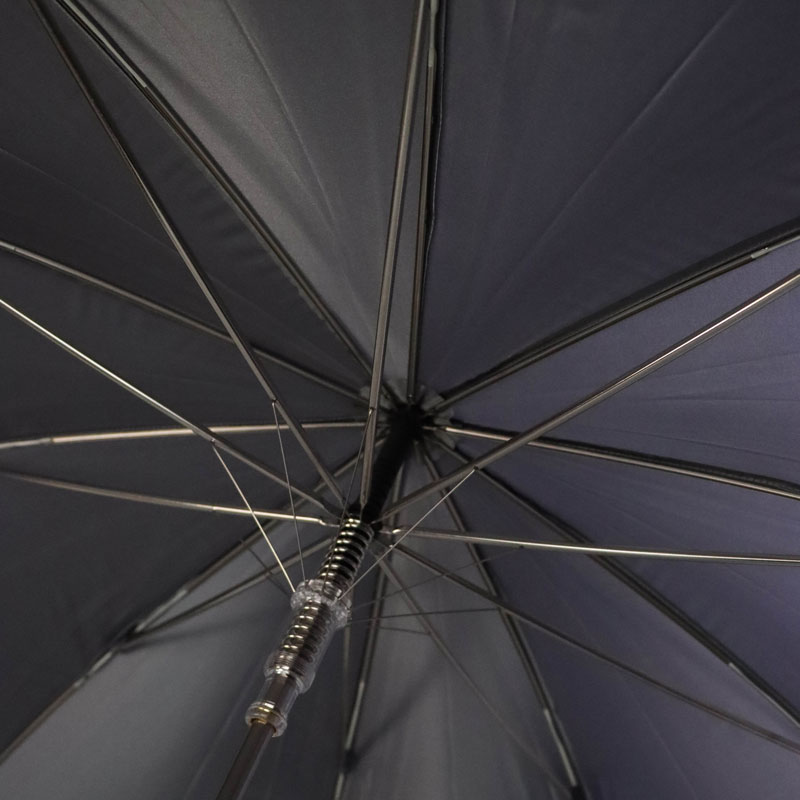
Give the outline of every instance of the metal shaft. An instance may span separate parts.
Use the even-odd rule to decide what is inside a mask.
[[[274,730],[270,725],[260,723],[251,725],[244,742],[238,753],[234,762],[218,795],[216,800],[235,800],[242,796],[250,782],[268,743],[274,735]]]

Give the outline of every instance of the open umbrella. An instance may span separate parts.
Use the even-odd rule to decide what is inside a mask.
[[[257,2],[253,0],[33,0],[5,4],[0,35],[0,333],[3,373],[0,455],[0,572],[0,795],[10,798],[421,798],[790,798],[800,789],[800,640],[796,634],[800,579],[798,314],[800,173],[800,7],[787,0],[472,2]]]

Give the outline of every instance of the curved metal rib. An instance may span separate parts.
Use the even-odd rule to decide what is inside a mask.
[[[319,525],[325,527],[337,527],[336,520],[304,515],[294,517],[291,513],[256,508],[252,509],[218,504],[213,504],[137,492],[132,492],[119,489],[69,481],[48,476],[36,475],[12,470],[0,469],[0,476],[32,484],[74,492],[151,505],[235,516],[255,517],[259,519],[286,521],[290,521],[296,518],[298,522]]]
[[[688,551],[682,551],[659,549],[645,549],[633,547],[620,547],[539,541],[522,539],[514,539],[469,531],[436,530],[416,528],[412,530],[404,526],[382,532],[401,538],[410,535],[416,538],[422,538],[493,546],[510,547],[544,551],[620,557],[645,558],[691,561],[707,563],[800,566],[800,555]]]
[[[129,441],[191,436],[193,432],[185,427],[166,427],[162,428],[109,430],[94,432],[46,435],[28,439],[16,439],[0,441],[0,451],[21,448],[44,446],[52,446],[117,441]],[[275,424],[233,424],[207,426],[211,433],[223,435],[239,435],[276,432]],[[306,430],[323,430],[347,428],[362,428],[363,420],[332,420],[330,421],[315,421],[302,423]]]
[[[406,402],[412,406],[416,400],[417,371],[419,356],[426,255],[428,240],[428,204],[431,179],[431,153],[434,128],[434,98],[437,87],[437,52],[436,54],[438,0],[429,0],[428,51],[425,91],[423,137],[417,221],[417,234],[412,299],[412,309],[410,329],[406,386]]]
[[[639,452],[590,444],[582,442],[544,437],[528,443],[530,447],[641,467],[705,480],[797,500],[800,499],[800,485],[762,475],[758,475],[720,467],[658,456]],[[509,441],[513,435],[498,430],[471,427],[458,424],[430,428],[459,436],[496,441]]]

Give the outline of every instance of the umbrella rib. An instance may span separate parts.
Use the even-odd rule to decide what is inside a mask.
[[[766,554],[667,550],[661,549],[644,549],[635,547],[588,545],[508,538],[470,531],[417,529],[411,531],[404,526],[381,532],[397,537],[412,536],[425,539],[466,542],[470,544],[508,547],[557,552],[620,557],[649,558],[713,563],[800,566],[800,554]]]
[[[112,283],[43,255],[0,239],[0,248],[46,268],[133,304],[164,318],[228,343],[233,344],[232,340],[225,331],[208,324],[186,313],[177,311]],[[360,404],[366,404],[364,398],[354,389],[268,350],[250,341],[251,350],[258,356],[325,388],[329,389]]]
[[[33,438],[0,441],[0,451],[30,447],[67,445],[117,441],[145,440],[163,438],[191,436],[194,432],[184,427],[165,427],[163,428],[110,430],[81,433],[50,434]],[[211,433],[225,435],[238,435],[276,432],[276,425],[269,424],[236,424],[207,426]],[[303,423],[305,430],[331,430],[363,427],[363,420],[348,420],[312,421]],[[284,424],[279,425],[282,429],[288,427]]]
[[[498,609],[494,606],[479,608],[467,608],[449,609],[437,611],[413,612],[383,615],[352,619],[346,624],[349,626],[366,623],[379,622],[389,619],[415,618],[419,616],[446,616],[463,614],[468,613],[491,613],[496,614]]]
[[[295,587],[284,566],[271,540],[265,531],[258,516],[254,512],[244,493],[224,459],[217,449],[213,448],[214,453],[236,490],[256,524],[272,555],[279,567],[288,585],[291,592],[294,593]],[[289,487],[292,515],[296,527],[296,516],[290,487]],[[299,532],[298,534],[298,546],[299,544]],[[299,546],[298,552],[302,552]]]
[[[163,507],[168,507],[233,516],[252,516],[259,520],[291,521],[294,515],[283,511],[247,508],[202,502],[129,491],[90,484],[69,481],[53,477],[4,469],[0,469],[0,476],[32,484],[79,493]],[[297,517],[299,522],[327,527],[337,527],[336,522],[315,516],[303,515]]]
[[[616,303],[523,350],[484,372],[443,393],[441,400],[432,407],[431,412],[439,412],[494,384],[599,332],[663,302],[734,270],[776,250],[800,240],[797,221],[793,221],[792,226],[772,234],[765,240],[753,245],[752,239],[744,243],[734,255],[726,255],[692,275],[682,278],[663,288],[658,288],[622,304]]]
[[[424,628],[439,651],[466,683],[476,697],[495,719],[508,736],[531,761],[539,767],[553,785],[567,797],[570,795],[570,790],[545,762],[540,753],[511,727],[508,722],[474,680],[445,642],[437,630],[432,624],[410,590],[405,585],[396,572],[385,560],[380,560],[380,568],[394,585],[401,590],[401,595],[409,610],[414,613],[419,624]]]
[[[168,610],[195,588],[209,579],[244,551],[254,545],[262,537],[259,529],[255,528],[239,543],[209,565],[205,570],[182,586],[172,597],[149,613],[134,627],[134,633],[148,627],[163,616]],[[336,468],[334,475],[339,477],[354,466],[357,456],[351,456]],[[268,531],[287,520],[282,519],[267,522],[265,527]],[[315,486],[314,491],[321,491],[324,485],[321,481]],[[281,513],[288,515],[290,509],[286,506]],[[301,500],[298,506],[306,504],[307,500]]]
[[[177,113],[134,63],[91,16],[78,4],[70,0],[55,0],[59,5],[134,86],[186,148],[197,160],[221,192],[231,203],[267,252],[271,254],[296,287],[306,303],[321,317],[365,372],[369,371],[368,361],[347,329],[327,305],[251,204]]]
[[[515,551],[512,549],[508,549],[495,554],[491,556],[482,557],[478,559],[472,559],[459,567],[451,569],[450,572],[457,573],[510,556]],[[440,579],[440,576],[434,575],[409,585],[408,588],[413,589],[422,586]],[[366,601],[352,607],[351,612],[374,605],[374,601]],[[387,593],[385,599],[389,599],[402,591],[396,590],[392,592]]]
[[[638,680],[668,695],[710,715],[733,725],[771,743],[800,755],[800,744],[777,733],[693,696],[570,636],[472,583],[458,576],[447,574],[441,565],[401,545],[398,549],[404,556],[430,571],[438,573],[447,580],[494,604],[519,620],[544,634],[544,635]]]
[[[397,149],[388,227],[381,280],[369,395],[369,416],[367,421],[360,498],[362,507],[366,505],[370,489],[380,394],[383,383],[383,377],[400,228],[414,114],[414,104],[421,53],[426,4],[425,0],[416,0],[406,76]]]
[[[171,627],[184,622],[231,599],[265,581],[270,580],[281,571],[281,565],[277,563],[255,574],[218,593],[213,596],[158,624],[141,629],[135,628],[127,635],[120,649],[127,650],[144,639]],[[308,557],[323,549],[329,545],[329,537],[324,537],[286,559],[282,564],[287,568],[299,563],[302,557]]]
[[[433,116],[436,89],[437,59],[436,45],[437,29],[437,0],[431,0],[428,15],[428,49],[425,92],[421,166],[417,221],[417,233],[412,298],[412,308],[410,329],[406,389],[406,400],[409,405],[413,405],[416,399],[416,390],[418,366],[420,351],[421,318],[429,233],[428,206],[433,164],[431,157],[432,142],[434,133]]]
[[[276,405],[274,402],[272,406],[275,420],[275,424],[278,436],[278,441],[284,470],[284,474],[288,487],[289,501],[290,505],[298,552],[302,553],[297,516],[295,507],[293,490],[291,484],[285,451],[281,433],[281,427],[278,421],[277,414]],[[301,554],[300,561],[302,580],[306,580],[304,561]],[[343,505],[347,502],[345,499]]]
[[[623,449],[603,446],[577,441],[543,437],[528,443],[529,447],[636,466],[752,490],[800,501],[800,485],[766,476],[699,463],[670,458]],[[471,427],[458,423],[454,425],[444,425],[437,429],[451,434],[472,438],[496,441],[509,441],[513,435],[495,429]]]
[[[707,341],[797,286],[800,282],[800,270],[798,270],[680,341],[607,384],[602,388],[527,430],[522,432],[483,455],[470,461],[462,467],[438,481],[434,481],[405,497],[401,501],[385,511],[384,515],[391,513],[456,482],[472,470],[483,468],[510,454],[607,399],[692,349]]]
[[[342,500],[339,487],[307,438],[302,428],[280,398],[280,394],[268,376],[262,362],[258,359],[222,300],[221,296],[171,219],[126,141],[119,127],[115,124],[94,87],[67,44],[38,0],[30,0],[60,55],[98,120],[147,202],[159,223],[243,358],[248,367],[269,399],[278,409],[304,452],[337,500]]]
[[[571,788],[577,788],[584,798],[588,798],[587,790],[578,777],[578,771],[573,751],[558,717],[535,658],[527,646],[522,635],[517,620],[500,609],[500,615],[534,692],[541,705],[543,713],[569,782]],[[481,561],[481,553],[474,542],[467,542],[467,550],[475,562],[484,585],[492,594],[499,595],[498,588],[488,565]],[[466,524],[454,497],[448,497],[444,503],[455,526],[462,534],[466,532]],[[432,479],[436,480],[441,476],[424,442],[421,445],[423,460]]]
[[[372,570],[380,565],[380,564],[403,539],[412,534],[421,523],[432,513],[472,475],[470,471],[454,486],[442,495],[442,497],[433,505],[412,525],[403,530],[395,542],[388,547],[385,552],[376,558],[375,562],[362,572],[358,578],[347,591],[345,594],[351,593],[355,588]]]
[[[710,632],[627,566],[614,558],[594,556],[596,563],[691,636],[703,647],[742,677],[796,725],[800,726],[800,711],[773,685]],[[511,500],[528,514],[566,539],[579,543],[594,544],[590,537],[579,531],[562,519],[538,506],[489,472],[480,469],[478,476]],[[467,462],[468,458],[445,443],[437,442],[443,450],[459,460]]]
[[[286,486],[284,479],[259,460],[249,455],[222,437],[213,433],[204,426],[189,420],[115,373],[28,316],[5,300],[0,299],[0,307],[44,337],[64,350],[70,355],[182,426],[190,430],[199,437],[222,450],[282,486]],[[313,504],[330,513],[336,513],[324,500],[297,488],[297,493]]]

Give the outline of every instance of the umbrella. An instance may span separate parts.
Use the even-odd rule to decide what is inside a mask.
[[[797,333],[800,63],[796,3],[708,0],[679,7],[667,2],[323,2],[34,0],[4,7],[0,139],[0,319],[4,373],[0,443],[2,796],[17,798],[304,797],[787,798],[800,786],[797,503],[798,357]]]

